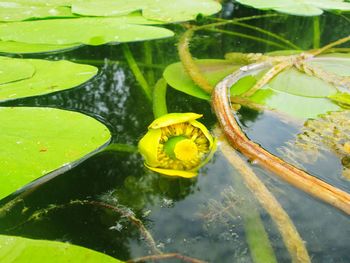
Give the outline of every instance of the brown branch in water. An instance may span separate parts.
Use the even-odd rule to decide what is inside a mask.
[[[83,204],[85,204],[97,206],[111,210],[120,214],[124,217],[126,218],[134,225],[139,229],[140,233],[143,237],[149,247],[152,251],[152,253],[156,254],[158,255],[163,253],[158,249],[154,240],[151,234],[150,233],[143,224],[141,220],[135,217],[133,213],[128,213],[124,211],[124,210],[112,205],[106,203],[95,201],[79,201]]]
[[[248,158],[256,162],[261,166],[268,170],[273,172],[280,177],[292,185],[317,198],[339,209],[348,214],[350,214],[350,194],[347,193],[303,171],[275,156],[259,146],[259,145],[249,140],[240,128],[234,117],[229,103],[227,98],[228,94],[228,87],[230,87],[250,70],[258,70],[263,68],[267,65],[261,64],[256,64],[249,67],[246,67],[227,77],[215,87],[212,97],[212,105],[222,128],[231,145],[242,153]]]
[[[146,256],[126,261],[128,263],[135,263],[144,262],[148,260],[155,261],[157,261],[169,259],[178,259],[184,261],[182,262],[197,263],[206,263],[208,262],[204,261],[190,257],[182,255],[178,253],[166,253],[166,254]]]
[[[220,148],[222,152],[231,165],[237,169],[242,177],[244,182],[247,187],[269,214],[277,226],[283,239],[284,243],[292,258],[293,263],[302,262],[302,263],[311,262],[310,258],[306,249],[303,241],[289,216],[288,215],[270,191],[266,187],[244,160],[239,156],[237,152],[232,150],[232,148],[224,138],[220,141],[221,143]],[[216,133],[218,137],[222,137],[222,132],[217,129]]]

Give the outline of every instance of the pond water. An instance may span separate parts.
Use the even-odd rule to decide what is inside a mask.
[[[195,179],[168,178],[147,170],[140,155],[136,153],[109,151],[102,151],[85,160],[74,167],[34,189],[28,188],[28,195],[5,216],[0,218],[0,233],[39,239],[61,240],[97,250],[122,260],[139,257],[150,254],[150,250],[138,229],[124,217],[110,210],[90,205],[68,204],[73,200],[102,200],[133,211],[151,233],[159,249],[165,252],[176,252],[210,262],[252,262],[245,236],[243,221],[238,209],[232,218],[213,217],[210,204],[215,200],[221,201],[224,190],[236,190],[239,173],[230,166],[219,150]],[[99,75],[91,81],[77,88],[53,94],[3,103],[0,106],[49,106],[81,112],[96,118],[108,126],[113,135],[113,143],[136,145],[153,119],[152,108],[140,90],[136,81],[125,60],[120,46],[103,46],[99,47],[84,47],[63,53],[42,55],[36,57],[56,60],[65,59],[99,66]],[[313,262],[350,262],[350,218],[336,209],[319,201],[296,189],[255,164],[250,165],[276,197],[292,219],[306,245]],[[300,130],[303,123],[283,118],[269,112],[256,112],[243,107],[239,112],[240,121],[243,129],[249,137],[274,154],[281,154],[278,150]],[[196,35],[191,47],[194,56],[200,58],[222,58],[226,52],[265,52],[277,49],[266,44],[216,33],[204,32]],[[165,66],[178,61],[176,45],[178,37],[148,42],[153,51],[153,65],[146,65],[144,55],[145,43],[133,43],[129,45],[136,60],[145,73],[152,71],[156,80],[160,77]],[[282,35],[306,49],[312,47],[312,18],[286,17],[254,21],[257,25]],[[194,112],[203,114],[202,122],[213,130],[216,120],[208,102],[194,98],[169,87],[167,91],[168,112]],[[303,163],[304,167],[311,173],[333,185],[349,192],[350,182],[341,177],[341,164],[336,156],[328,152],[325,158],[313,164]],[[349,21],[328,13],[320,18],[322,29],[322,44],[328,43],[350,33]],[[257,204],[262,218],[279,262],[292,262],[275,225],[268,214]],[[241,7],[232,9],[231,4],[227,4],[222,14],[226,18],[259,14],[258,11]],[[172,28],[179,34],[184,31],[179,24]],[[2,205],[13,199],[14,195],[3,200]],[[36,218],[30,217],[37,211],[41,212]],[[243,201],[250,196],[239,196]]]

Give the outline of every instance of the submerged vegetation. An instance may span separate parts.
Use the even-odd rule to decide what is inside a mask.
[[[54,258],[59,261],[90,262],[149,262],[173,259],[191,263],[236,261],[245,254],[248,262],[312,262],[314,255],[300,225],[294,222],[295,217],[276,196],[276,186],[268,180],[266,175],[275,180],[274,173],[291,186],[313,197],[312,202],[317,202],[348,223],[350,211],[350,194],[347,190],[350,176],[349,100],[350,76],[350,49],[346,47],[350,39],[349,32],[338,32],[339,39],[323,44],[321,14],[325,11],[349,24],[350,2],[329,0],[309,1],[221,1],[224,6],[213,0],[144,1],[94,0],[16,0],[0,3],[0,87],[0,124],[2,148],[0,152],[0,231],[0,262],[40,262]],[[154,213],[163,219],[158,209],[174,207],[203,193],[205,209],[199,213],[192,203],[175,214],[170,214],[167,222],[160,226],[166,233],[178,218],[188,223],[198,222],[222,228],[222,234],[237,223],[243,234],[239,239],[239,247],[247,246],[247,251],[228,259],[217,258],[216,251],[192,254],[181,233],[175,240],[183,239],[185,246],[171,250],[163,244],[173,242],[162,232],[155,232],[149,215]],[[29,233],[53,214],[59,214],[67,210],[77,214],[88,207],[92,211],[85,220],[100,221],[104,229],[117,236],[112,252],[105,254],[106,248],[72,241],[70,245],[61,241],[71,241],[67,233],[61,239],[39,234],[32,239]],[[105,111],[111,110],[105,105],[98,105],[99,96],[110,96],[102,86],[106,81],[101,71],[110,65],[114,67],[111,79],[117,84],[120,100],[112,106],[112,113],[122,112],[124,121],[130,126],[111,123],[101,116],[89,117],[89,112],[55,103],[27,105],[25,98],[39,99],[48,96],[64,96],[63,91],[84,85],[91,91],[96,83],[103,88],[92,100],[92,109],[99,107]],[[290,129],[298,130],[276,150],[250,138],[244,118],[244,111],[250,112],[253,120],[260,114],[266,114],[288,124]],[[64,173],[72,173],[93,158],[102,160],[92,170],[101,175],[110,162],[116,166],[118,177],[107,171],[105,182],[86,182],[94,189],[92,194],[80,194],[85,184],[81,181],[76,185],[65,184]],[[310,168],[323,156],[331,156],[341,165],[343,185],[335,185],[330,178],[321,177]],[[295,19],[310,21],[312,38],[288,40],[288,33],[276,33],[270,28]],[[125,75],[117,71],[122,62],[129,70],[139,90],[130,107],[141,112],[139,117],[129,115],[125,106],[128,88],[117,83]],[[62,180],[64,188],[71,188],[71,194],[48,204],[40,191],[56,180]],[[101,61],[88,51],[88,57],[81,60],[78,53],[85,45],[119,51],[118,56]],[[171,52],[159,48],[157,40],[176,45],[179,58],[163,59]],[[255,50],[253,45],[247,48],[231,41],[236,38],[262,44],[268,50]],[[207,185],[215,190],[201,192],[200,181],[214,173]],[[220,37],[227,37],[220,45],[229,47],[214,53],[205,46],[218,46]],[[121,138],[133,130],[139,129],[132,142]],[[132,49],[128,42],[140,42],[141,50]],[[37,194],[40,205],[30,205],[31,198]],[[170,99],[168,86],[180,92]],[[209,233],[197,235],[211,244]],[[185,94],[185,103],[170,103]],[[203,60],[198,58],[201,53],[196,48],[208,52]],[[95,190],[95,183],[103,185],[103,191]],[[264,10],[245,9],[241,4]],[[163,56],[162,63],[156,63],[156,56]],[[88,239],[96,239],[93,228]],[[133,250],[124,244],[125,240],[132,243]],[[252,16],[241,15],[240,7]],[[112,154],[111,158],[103,159],[103,154]],[[230,249],[226,248],[220,255],[227,255]],[[197,225],[188,231],[199,232]],[[117,187],[111,191],[110,181]],[[201,105],[193,110],[192,103]],[[79,98],[72,98],[73,103],[78,103]],[[216,161],[222,167],[214,169]],[[203,123],[196,121],[204,115]],[[209,115],[211,109],[217,118]],[[73,60],[70,54],[78,54]],[[94,251],[76,244],[100,251]]]

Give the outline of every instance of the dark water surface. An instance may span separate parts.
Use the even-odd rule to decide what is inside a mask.
[[[0,233],[42,239],[66,241],[100,251],[122,260],[148,255],[149,249],[140,235],[138,229],[119,214],[99,207],[79,204],[67,205],[72,200],[103,200],[132,210],[151,232],[159,248],[165,252],[177,252],[211,262],[252,262],[246,242],[242,221],[238,212],[236,218],[229,220],[216,219],[208,217],[208,201],[221,199],[220,194],[229,187],[236,188],[232,178],[238,175],[218,150],[213,158],[200,172],[199,176],[193,179],[168,178],[144,169],[142,158],[137,153],[100,152],[68,171],[47,182],[29,194],[4,217],[0,217]],[[95,117],[108,126],[113,135],[113,142],[135,145],[145,132],[153,118],[151,105],[147,102],[125,60],[120,46],[105,46],[101,47],[86,47],[60,54],[36,56],[49,59],[68,59],[98,66],[100,70],[99,76],[78,88],[48,95],[2,103],[1,106],[47,106],[77,111]],[[305,242],[313,262],[335,263],[350,262],[350,222],[349,217],[330,206],[316,200],[290,186],[252,163],[254,170],[274,194],[289,214]],[[269,113],[259,113],[243,108],[239,114],[243,128],[249,137],[274,154],[278,154],[276,149],[282,146],[298,132],[300,124],[280,119]],[[200,58],[222,58],[225,52],[233,51],[256,52],[272,51],[276,49],[265,44],[230,36],[205,32],[196,36],[191,47],[194,56]],[[306,49],[312,48],[312,18],[281,17],[254,21],[257,25],[284,36]],[[167,94],[169,112],[195,112],[205,114],[201,121],[208,127],[214,127],[215,117],[208,103],[169,88]],[[142,66],[143,71],[153,69],[156,79],[160,77],[164,66],[177,61],[176,38],[168,40],[150,41],[155,67]],[[307,166],[308,171],[338,187],[350,192],[350,183],[341,178],[341,165],[336,157],[329,155],[326,160]],[[321,17],[322,45],[350,34],[349,22],[339,16],[327,14]],[[278,231],[267,213],[261,208],[261,214],[279,262],[292,262]],[[136,61],[144,63],[144,43],[129,44]],[[38,219],[28,221],[29,215],[53,205],[59,206],[41,215]],[[259,13],[249,9],[233,9],[235,16],[247,16]],[[222,16],[232,17],[231,4],[227,4]],[[182,29],[179,24],[173,28],[180,33]],[[246,28],[239,32],[250,32]],[[2,202],[9,201],[11,197]]]

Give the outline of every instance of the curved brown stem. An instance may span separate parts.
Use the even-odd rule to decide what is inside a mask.
[[[227,138],[232,146],[244,154],[248,158],[256,162],[263,167],[273,172],[292,185],[317,198],[336,207],[346,213],[350,215],[350,195],[347,193],[305,172],[273,155],[255,143],[249,140],[241,130],[234,117],[229,102],[228,86],[229,88],[238,80],[246,75],[250,74],[254,71],[259,71],[269,66],[267,62],[244,67],[227,77],[216,86],[212,95],[212,105],[222,128]]]

